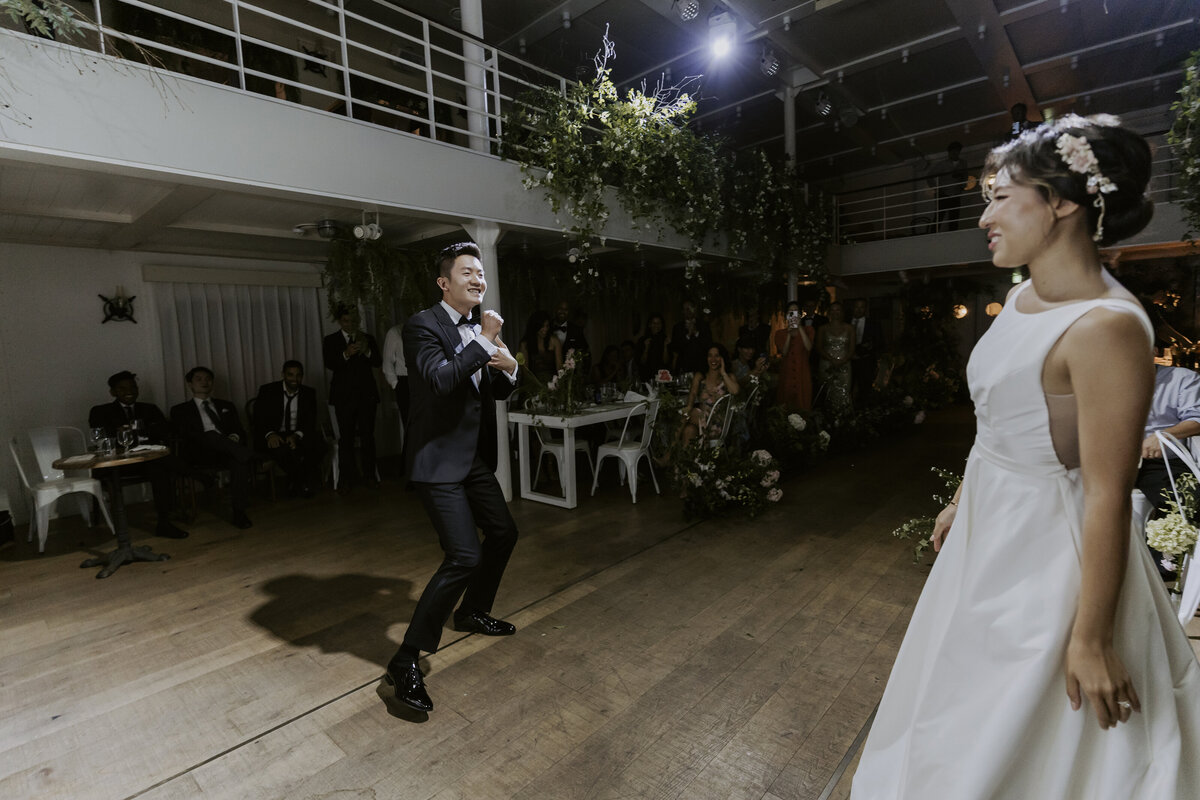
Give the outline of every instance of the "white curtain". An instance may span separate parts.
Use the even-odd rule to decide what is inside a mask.
[[[242,411],[261,385],[280,378],[283,361],[295,358],[304,364],[306,384],[316,389],[320,403],[324,403],[327,393],[322,355],[323,319],[319,290],[313,287],[164,282],[155,284],[155,298],[162,337],[166,402],[169,407],[190,398],[183,375],[194,366],[208,366],[216,375],[214,396],[233,401]]]

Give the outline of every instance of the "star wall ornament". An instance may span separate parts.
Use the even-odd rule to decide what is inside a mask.
[[[112,321],[129,321],[137,324],[134,314],[133,301],[136,296],[125,297],[119,292],[111,298],[101,295],[97,295],[103,302],[104,317],[102,324]]]

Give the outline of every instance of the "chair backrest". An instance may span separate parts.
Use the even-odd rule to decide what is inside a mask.
[[[652,441],[653,430],[660,402],[656,399],[651,399],[648,403],[648,408],[644,416],[642,435],[640,440],[644,448],[649,448]]]
[[[707,439],[710,446],[718,446],[723,442],[728,430],[733,410],[733,395],[726,394],[719,398],[713,405],[704,423],[704,429],[699,433],[701,437]],[[715,437],[709,437],[708,433],[713,423],[716,419],[720,419],[720,433]]]
[[[340,432],[338,424],[336,410],[334,404],[329,404],[327,407],[329,426],[334,441],[340,441]]]
[[[46,427],[31,429],[28,434],[38,469],[37,475],[44,481],[63,479],[64,472],[51,466],[54,461],[67,455],[81,454],[86,452],[85,440],[79,428],[65,427]]]
[[[9,445],[10,451],[18,472],[21,481],[26,490],[32,490],[31,478],[37,477],[36,464],[23,453],[18,438],[15,436],[10,439]]]
[[[643,414],[648,417],[650,413],[651,405],[649,401],[641,401],[629,409],[617,444],[618,448],[622,447],[628,439],[631,443],[634,439],[630,434],[629,428],[631,420],[636,414]],[[643,426],[643,435],[647,429]],[[645,443],[645,438],[642,442]]]

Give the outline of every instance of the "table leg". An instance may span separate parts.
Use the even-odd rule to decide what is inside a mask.
[[[111,504],[110,511],[119,547],[104,557],[90,558],[81,563],[80,568],[104,566],[96,576],[99,579],[107,578],[119,569],[123,564],[141,561],[162,561],[170,559],[168,554],[153,553],[150,547],[132,545],[129,535],[118,468],[107,469],[106,483],[108,487]]]
[[[567,426],[564,430],[564,455],[563,462],[560,466],[561,474],[564,485],[565,508],[575,508],[577,504],[577,491],[575,469],[576,456],[575,449],[575,428]]]
[[[529,498],[531,487],[529,441],[529,427],[523,423],[518,423],[518,442],[520,481],[520,493],[523,498]]]

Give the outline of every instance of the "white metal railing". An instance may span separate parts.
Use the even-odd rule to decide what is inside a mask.
[[[465,34],[432,21],[385,0],[363,0],[350,9],[340,0],[70,0],[97,23],[83,25],[90,35],[76,45],[133,60],[144,60],[129,43],[144,49],[160,68],[355,119],[362,122],[494,153],[503,129],[503,117],[525,90],[547,87],[564,91],[568,80]]]
[[[921,178],[916,180],[886,184],[839,194],[835,198],[835,242],[849,244],[929,234],[976,227],[986,205],[977,186],[954,197],[939,197],[936,181]],[[1147,195],[1156,203],[1172,202],[1177,196],[1178,166],[1170,148],[1159,135],[1150,140],[1157,145]],[[969,175],[980,176],[982,166],[968,168]]]

